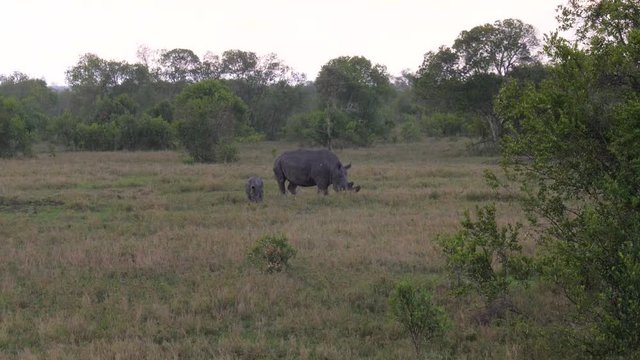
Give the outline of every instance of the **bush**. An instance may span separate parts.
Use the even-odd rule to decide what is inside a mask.
[[[294,248],[288,243],[288,239],[283,235],[268,235],[259,239],[256,244],[251,250],[248,256],[250,262],[262,270],[268,273],[279,272],[289,267],[289,260],[295,256],[296,252]]]
[[[288,139],[299,141],[312,145],[318,145],[326,147],[337,145],[338,147],[346,145],[367,146],[371,145],[376,137],[372,130],[365,127],[362,120],[347,112],[330,108],[323,110],[319,110],[295,115],[289,118],[285,131]]]
[[[326,115],[325,111],[317,110],[316,111],[299,114],[297,114],[288,119],[287,125],[285,131],[288,139],[303,142],[312,145],[319,145],[326,146],[329,142],[330,137],[327,131]],[[335,137],[337,130],[334,123],[334,127],[331,131]]]
[[[464,117],[461,115],[453,113],[435,113],[429,116],[426,116],[421,119],[421,125],[423,132],[430,136],[436,137],[451,136],[467,135],[467,130]]]
[[[410,120],[402,124],[400,131],[401,138],[406,142],[415,142],[420,140],[422,136],[420,128],[418,122],[414,120]]]
[[[215,156],[215,160],[218,162],[227,163],[234,162],[238,160],[238,149],[236,145],[229,143],[220,144],[216,147]]]
[[[122,135],[122,147],[126,149],[135,150],[160,150],[172,148],[175,141],[175,130],[169,123],[160,117],[152,117],[145,114],[138,118],[128,115],[122,115],[115,120],[121,129]]]
[[[28,128],[22,112],[20,104],[14,99],[0,96],[0,157],[13,157],[20,153],[27,155],[31,155],[31,148],[34,137]]]
[[[173,122],[174,118],[174,108],[171,102],[167,101],[168,100],[163,100],[155,105],[154,107],[147,112],[151,117],[156,118],[161,118],[169,123]]]
[[[447,324],[446,312],[440,307],[433,303],[431,295],[428,290],[417,288],[408,282],[405,281],[398,284],[394,291],[391,293],[389,301],[392,314],[404,327],[410,336],[418,357],[422,356],[422,347],[424,343],[443,333]]]
[[[47,130],[48,136],[52,141],[75,149],[77,146],[76,129],[80,121],[77,117],[75,117],[68,112],[62,114],[53,118],[47,126]]]
[[[121,135],[120,129],[114,122],[102,124],[94,123],[90,124],[80,123],[76,126],[74,137],[74,142],[77,148],[82,150],[97,151],[108,151],[119,150],[121,141],[120,137]]]
[[[225,86],[222,82],[214,80],[206,80],[199,83],[186,86],[176,99],[176,116],[178,120],[176,125],[178,137],[182,144],[193,159],[199,162],[228,161],[236,157],[228,155],[232,152],[229,147],[242,124],[246,111],[246,105]],[[222,154],[217,153],[222,150]]]
[[[531,259],[521,254],[522,248],[518,240],[520,224],[515,226],[509,225],[499,228],[496,222],[495,214],[496,210],[495,205],[491,204],[484,207],[476,209],[477,221],[472,220],[468,211],[464,212],[464,218],[461,223],[462,229],[456,234],[449,236],[439,236],[437,240],[445,255],[447,266],[455,281],[454,288],[460,293],[464,293],[470,290],[474,290],[483,295],[488,305],[500,296],[503,300],[507,297],[510,284],[515,280],[526,280],[531,272]]]

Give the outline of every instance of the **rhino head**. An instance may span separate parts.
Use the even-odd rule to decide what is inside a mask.
[[[263,198],[263,182],[261,178],[256,176],[252,176],[247,180],[246,187],[246,192],[249,202],[262,202]]]
[[[332,174],[332,178],[331,178],[334,190],[337,192],[351,189],[350,188],[350,183],[352,187],[354,182],[348,183],[348,177],[347,170],[351,167],[351,163],[344,166],[338,161],[336,168],[333,169]]]
[[[352,191],[357,193],[358,192],[361,190],[361,186],[359,185],[355,185],[354,187],[354,182],[348,182],[347,189],[347,190]]]

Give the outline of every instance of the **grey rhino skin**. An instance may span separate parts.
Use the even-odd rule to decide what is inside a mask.
[[[351,164],[343,166],[335,154],[325,149],[318,150],[300,149],[282,153],[275,161],[273,170],[281,193],[285,195],[285,181],[289,181],[287,188],[291,194],[296,194],[296,188],[300,186],[304,187],[317,186],[318,192],[327,195],[329,185],[333,185],[335,191],[349,190],[354,191],[358,191],[360,187],[348,182],[347,177],[347,170],[350,168]]]
[[[251,202],[262,202],[263,198],[263,181],[260,177],[252,176],[247,181],[245,188],[248,199]]]

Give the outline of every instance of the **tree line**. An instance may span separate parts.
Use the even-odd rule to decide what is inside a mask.
[[[94,54],[85,54],[66,71],[67,89],[59,91],[49,88],[43,80],[30,78],[18,72],[0,76],[0,156],[28,154],[34,141],[44,140],[76,150],[168,149],[180,146],[190,150],[197,143],[206,144],[210,156],[196,158],[203,161],[231,160],[235,143],[240,141],[288,139],[319,146],[368,146],[377,141],[412,141],[424,136],[473,136],[496,143],[500,135],[500,121],[493,112],[492,101],[503,82],[510,77],[537,79],[543,77],[545,67],[536,56],[539,40],[532,26],[515,19],[508,19],[462,31],[451,47],[443,46],[436,52],[428,51],[419,70],[393,78],[383,66],[361,56],[344,56],[333,59],[323,65],[315,79],[309,82],[303,74],[296,72],[274,54],[260,55],[250,51],[228,50],[219,55],[207,53],[201,58],[189,49],[155,50],[144,47],[138,49],[136,63],[103,59]],[[218,159],[213,154],[216,145],[232,152]],[[204,103],[213,106],[208,113],[196,108]],[[198,123],[211,122],[208,126],[189,132]],[[245,110],[227,112],[228,107]]]

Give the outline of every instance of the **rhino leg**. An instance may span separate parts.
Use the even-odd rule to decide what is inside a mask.
[[[324,195],[328,195],[328,189],[330,184],[329,181],[328,181],[321,179],[317,179],[316,182],[318,190],[318,193],[323,193]]]
[[[280,175],[276,173],[276,178],[279,188],[280,192],[284,195],[286,193],[285,190],[285,178],[282,176],[278,176]]]
[[[280,192],[284,195],[286,193],[285,188],[285,176],[282,170],[279,165],[279,162],[277,161],[273,168],[274,174],[278,184]]]
[[[287,188],[291,194],[295,195],[296,193],[296,191],[297,185],[294,184],[290,182],[289,183],[287,187]]]
[[[317,186],[318,191],[316,192],[321,193],[324,195],[328,195],[328,184],[319,183]]]

